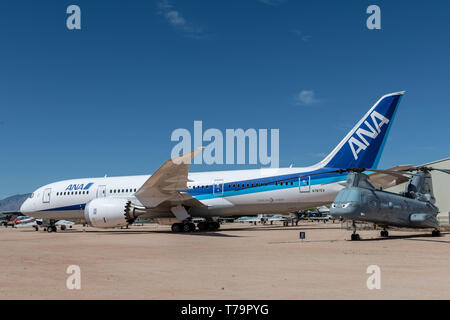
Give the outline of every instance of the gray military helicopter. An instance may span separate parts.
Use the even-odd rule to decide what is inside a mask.
[[[352,221],[353,232],[351,238],[353,240],[360,240],[360,236],[356,232],[356,222],[369,222],[382,227],[381,237],[388,237],[387,227],[391,226],[413,228],[433,228],[432,236],[440,236],[439,224],[437,217],[439,210],[435,205],[435,200],[432,185],[432,178],[430,172],[434,170],[450,174],[450,170],[427,167],[408,167],[408,169],[396,171],[360,168],[349,168],[320,173],[318,174],[341,173],[348,173],[346,187],[339,192],[330,208],[330,212],[332,216]],[[407,181],[405,192],[400,194],[384,191],[373,186],[368,175],[362,172],[375,172],[375,174],[385,174],[394,176],[400,180]]]

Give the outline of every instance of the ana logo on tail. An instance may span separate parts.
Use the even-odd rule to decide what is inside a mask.
[[[372,120],[373,126],[366,120],[363,122],[370,131],[362,128],[358,128],[355,133],[348,141],[348,143],[352,151],[355,160],[358,160],[358,155],[362,150],[366,150],[370,145],[370,144],[365,137],[367,137],[371,139],[375,139],[379,134],[381,132],[381,128],[384,124],[388,124],[390,120],[385,117],[376,111],[373,111],[370,116],[371,120]],[[355,144],[357,148],[355,151]],[[380,122],[377,121],[380,120]]]

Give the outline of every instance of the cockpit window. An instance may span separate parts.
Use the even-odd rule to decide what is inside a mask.
[[[360,200],[360,191],[358,190],[351,190],[345,189],[340,191],[335,199],[334,203],[342,203],[355,202],[359,202]]]
[[[31,193],[29,197],[30,199],[34,197],[34,193]]]

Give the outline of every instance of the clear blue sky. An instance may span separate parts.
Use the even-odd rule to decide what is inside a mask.
[[[450,156],[449,121],[450,109],[450,36],[450,1],[351,1],[237,0],[217,1],[199,0],[99,1],[44,1],[2,0],[0,4],[0,139],[1,143],[0,199],[14,194],[30,192],[39,186],[62,179],[109,175],[151,174],[168,158],[175,143],[170,141],[170,133],[177,128],[192,129],[194,120],[202,120],[205,128],[280,128],[280,166],[306,166],[318,161],[336,145],[353,125],[382,94],[407,89],[378,167],[409,163],[419,164]],[[66,7],[71,4],[80,5],[82,13],[82,31],[69,31],[66,27]],[[371,31],[366,28],[366,9],[371,3],[381,6],[382,31]],[[234,169],[238,166],[217,166],[213,168],[196,165],[191,170]],[[300,104],[298,98],[301,91],[307,92],[305,103]]]

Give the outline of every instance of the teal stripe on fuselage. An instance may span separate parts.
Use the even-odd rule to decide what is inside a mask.
[[[269,191],[286,189],[293,188],[299,188],[299,182],[298,180],[292,184],[284,185],[275,185],[273,184],[265,186],[251,187],[242,189],[234,190],[227,190],[222,193],[224,194],[217,195],[210,193],[198,195],[193,196],[198,200],[205,200],[214,198],[225,197],[229,197],[241,195],[250,194]],[[327,184],[346,180],[347,174],[342,175],[333,177],[322,178],[316,177],[318,178],[311,177],[311,186],[316,185]],[[230,184],[229,182],[225,184]]]

